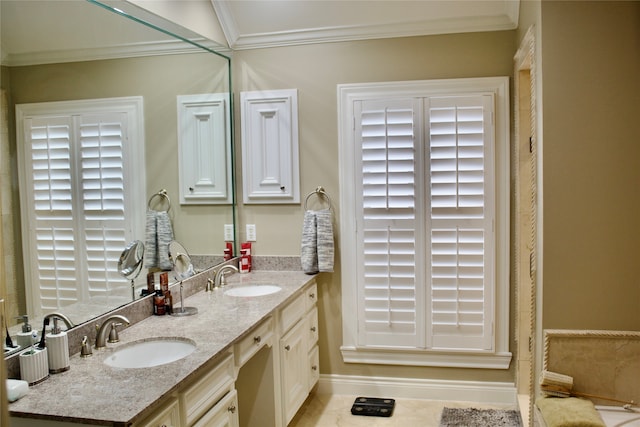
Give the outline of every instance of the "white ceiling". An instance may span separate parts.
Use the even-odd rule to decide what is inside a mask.
[[[354,40],[468,32],[508,30],[518,27],[519,0],[211,0],[229,45],[233,50],[287,45]]]
[[[201,34],[207,34],[207,28],[216,29],[220,44],[227,44],[233,50],[313,43],[481,31],[509,30],[517,27],[520,0],[125,0],[102,0],[135,10],[134,16],[143,12],[134,3],[165,4],[165,17],[190,27],[198,21],[200,28],[191,28]],[[6,65],[19,65],[121,57],[158,53],[180,49],[175,40],[163,34],[117,16],[85,1],[49,0],[0,0],[1,10],[0,62]],[[184,29],[164,19],[161,24],[178,34]],[[152,8],[148,8],[148,23],[163,19]],[[186,16],[178,16],[192,10],[199,11]],[[205,8],[211,13],[202,13]],[[185,36],[195,40],[195,36]]]

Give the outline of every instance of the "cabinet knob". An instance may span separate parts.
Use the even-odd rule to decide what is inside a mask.
[[[315,298],[315,293],[310,293],[309,296],[312,300],[313,299]]]
[[[287,344],[284,348],[285,350],[290,351],[291,347],[288,345]]]
[[[235,413],[236,409],[235,405],[232,405],[228,407],[228,411],[232,413],[232,414]]]
[[[317,365],[314,365],[310,368],[314,371],[316,371],[318,369]]]
[[[317,327],[313,326],[310,328],[311,332],[316,332],[316,328]]]
[[[194,188],[193,187],[189,187],[189,191],[192,192],[194,191]]]
[[[281,191],[285,191],[285,186],[281,186],[280,189]]]
[[[261,341],[261,336],[255,336],[254,339],[254,343],[259,344]]]

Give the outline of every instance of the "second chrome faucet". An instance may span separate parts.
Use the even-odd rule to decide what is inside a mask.
[[[101,348],[106,346],[107,334],[111,334],[113,329],[115,337],[117,337],[117,331],[113,324],[122,322],[127,325],[130,324],[129,320],[125,317],[121,315],[112,315],[105,319],[98,329],[96,337],[95,346],[96,349]]]
[[[207,291],[220,287],[225,285],[225,276],[228,270],[231,270],[238,273],[238,268],[230,264],[226,264],[221,267],[214,273],[214,277],[207,280]]]

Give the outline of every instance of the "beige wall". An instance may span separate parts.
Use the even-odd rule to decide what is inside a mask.
[[[544,152],[543,157],[544,215],[543,328],[611,329],[640,330],[640,281],[637,274],[640,257],[640,2],[583,2],[543,1],[541,18],[544,113]]]
[[[302,198],[319,185],[323,185],[332,199],[338,228],[340,188],[338,173],[337,84],[346,83],[512,75],[512,60],[516,47],[516,31],[435,36],[298,46],[235,52],[232,60],[237,119],[239,116],[239,91],[298,88],[301,182]],[[513,371],[500,371],[399,367],[395,366],[343,364],[339,348],[342,342],[340,267],[338,262],[336,273],[319,275],[320,313],[321,334],[320,338],[321,372],[325,374],[359,375],[472,380],[513,381]],[[257,241],[254,247],[254,255],[299,255],[303,211],[300,205],[276,206],[240,206],[240,224],[253,223],[257,225]],[[337,258],[340,258],[340,241],[353,237],[337,235]],[[235,120],[239,154],[241,138],[239,120]],[[244,240],[244,232],[241,228],[240,238]]]

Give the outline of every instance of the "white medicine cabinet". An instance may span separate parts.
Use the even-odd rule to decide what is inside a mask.
[[[248,204],[289,204],[300,203],[297,89],[241,92],[242,165],[243,171],[243,203]]]
[[[230,112],[228,94],[224,93],[212,94],[181,95],[177,97],[178,117],[178,129],[180,196],[180,204],[231,204],[233,199],[232,192],[232,170],[231,131],[227,128],[230,121]]]

